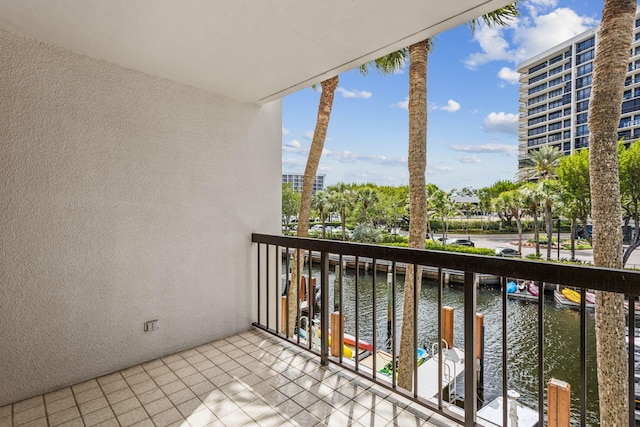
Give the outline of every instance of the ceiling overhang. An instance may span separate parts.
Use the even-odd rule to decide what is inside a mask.
[[[451,28],[508,4],[506,0],[410,0],[399,2],[384,0],[326,0],[315,2],[296,0],[192,0],[184,2],[172,0],[0,0],[0,28],[19,33],[95,58],[189,85],[244,102],[261,103],[271,101]]]

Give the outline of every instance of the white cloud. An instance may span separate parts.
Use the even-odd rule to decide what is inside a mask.
[[[510,113],[498,112],[500,113],[492,112],[484,119],[485,129],[490,132],[498,132],[515,135],[518,135],[519,115]]]
[[[337,92],[342,94],[343,98],[356,98],[367,99],[371,97],[373,93],[363,90],[360,91],[356,90],[351,91],[339,86],[336,90]]]
[[[481,161],[478,157],[474,155],[469,155],[471,156],[454,156],[454,160],[455,159],[462,163],[468,164],[481,163]]]
[[[404,101],[400,101],[392,105],[391,107],[399,108],[401,109],[408,110],[408,105],[409,99],[407,96]]]
[[[312,140],[313,138],[314,132],[312,131],[306,131],[305,133],[304,131],[303,137],[309,140]]]
[[[283,142],[282,151],[285,152],[294,154],[305,155],[309,152],[309,148],[304,148],[300,143],[300,142],[295,139],[284,143]]]
[[[382,155],[370,154],[355,153],[347,150],[343,151],[333,151],[325,149],[323,151],[323,156],[332,158],[342,163],[368,163],[388,165],[406,165],[408,161],[404,158],[390,157]]]
[[[452,112],[458,111],[461,107],[459,103],[451,99],[449,99],[446,106],[445,104],[444,106],[432,103],[428,106],[432,110],[441,110],[445,111]]]
[[[282,128],[282,135],[285,136],[290,135],[290,131],[287,129],[283,127]]]
[[[458,145],[454,144],[449,147],[454,151],[472,153],[494,154],[499,153],[511,156],[517,155],[518,151],[517,145],[497,144],[468,145]]]
[[[294,148],[300,148],[301,146],[301,145],[298,141],[294,139],[284,144],[285,147]]]
[[[298,170],[305,167],[306,165],[306,161],[304,160],[288,159],[283,159],[282,161],[283,171],[285,168],[289,168],[289,170]]]
[[[529,0],[524,8],[527,13],[522,15],[506,27],[489,28],[482,23],[474,34],[474,39],[480,45],[481,51],[470,54],[465,61],[465,66],[471,70],[492,61],[501,60],[518,63],[551,48],[564,41],[597,25],[598,21],[592,17],[579,15],[570,8],[559,8],[546,12],[546,11],[558,5],[556,0]]]
[[[502,80],[503,80],[510,84],[517,84],[519,81],[519,73],[515,70],[508,67],[502,67],[498,73],[498,77]]]
[[[447,165],[441,164],[428,164],[427,167],[427,172],[430,173],[451,172],[455,170],[453,167]]]

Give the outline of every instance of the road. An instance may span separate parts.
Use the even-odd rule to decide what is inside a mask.
[[[488,234],[484,235],[472,234],[471,235],[454,233],[447,236],[449,238],[459,237],[460,238],[470,238],[474,243],[476,247],[494,248],[503,247],[517,248],[518,234]],[[640,248],[632,253],[625,267],[640,268]],[[593,250],[576,250],[576,254],[575,258],[582,261],[593,262]],[[559,259],[570,259],[572,251],[561,249]],[[535,247],[523,246],[522,251],[524,255],[535,253]],[[558,259],[558,252],[557,248],[553,248],[551,253],[552,259]],[[533,233],[523,234],[523,243],[533,237]],[[569,239],[570,233],[560,233],[561,239]],[[546,247],[541,247],[540,251],[543,258],[546,258]],[[557,237],[556,233],[553,237]]]

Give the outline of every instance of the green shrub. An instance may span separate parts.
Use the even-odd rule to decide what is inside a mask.
[[[440,244],[429,241],[425,241],[425,249],[432,250],[437,250],[449,252],[464,253],[468,254],[483,255],[495,255],[495,250],[486,248],[478,248],[459,245],[447,245],[443,246]],[[403,247],[408,247],[408,243],[401,243],[385,243],[386,246]]]

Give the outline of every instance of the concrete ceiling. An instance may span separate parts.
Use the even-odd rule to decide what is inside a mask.
[[[38,39],[95,58],[196,87],[241,101],[259,103],[271,101],[404,47],[508,4],[509,0],[408,0],[402,1],[380,0],[323,0],[315,2],[298,0],[0,0],[0,27]]]

